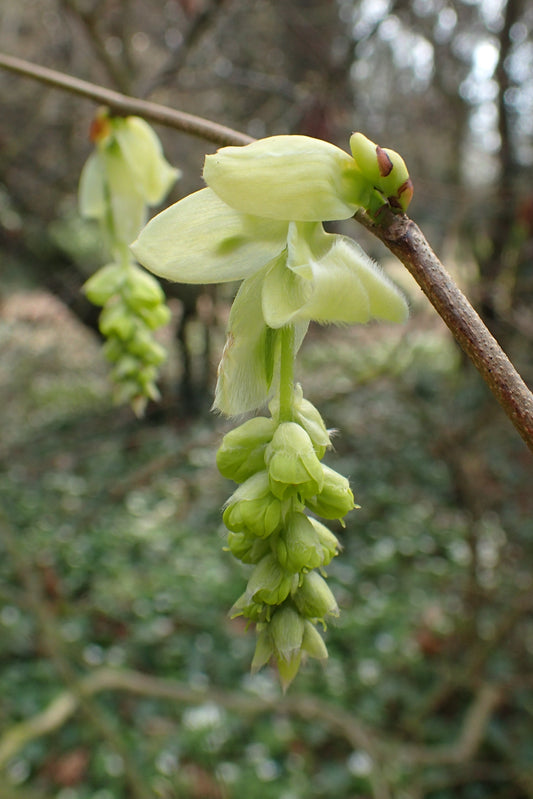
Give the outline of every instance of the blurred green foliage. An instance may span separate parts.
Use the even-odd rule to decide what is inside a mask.
[[[269,667],[253,677],[247,672],[256,640],[238,620],[231,622],[226,614],[245,583],[247,569],[225,553],[220,511],[230,487],[216,472],[214,453],[226,426],[218,417],[133,420],[128,411],[111,408],[94,342],[86,342],[84,369],[64,355],[65,342],[49,339],[45,357],[24,353],[26,321],[3,326],[6,360],[0,379],[0,395],[8,397],[9,429],[1,448],[0,503],[16,544],[15,557],[7,538],[0,539],[1,731],[42,711],[74,679],[106,667],[132,669],[205,691],[205,702],[182,703],[112,691],[95,695],[57,730],[26,745],[6,764],[4,796],[52,799],[126,799],[131,796],[272,799],[375,797],[375,765],[393,797],[438,799],[530,796],[532,695],[528,667],[533,649],[531,611],[531,510],[527,453],[475,375],[463,371],[454,343],[439,328],[414,326],[399,335],[376,329],[313,331],[302,353],[300,379],[330,425],[341,430],[326,461],[349,476],[361,509],[349,515],[347,529],[337,528],[345,550],[327,569],[342,611],[338,622],[328,626],[328,664],[308,663],[289,691],[289,699],[310,695],[328,703],[332,713],[347,711],[386,747],[378,765],[324,717],[309,720],[284,708],[275,677]],[[452,744],[458,740],[465,713],[481,684],[500,683],[506,694],[482,731],[479,750],[458,765],[409,762],[405,747]],[[280,698],[275,712],[236,712],[223,708],[210,689],[240,691],[243,697]],[[145,786],[131,791],[137,773]]]

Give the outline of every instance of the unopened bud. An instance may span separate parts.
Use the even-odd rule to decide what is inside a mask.
[[[265,540],[244,532],[229,532],[227,540],[228,544],[228,548],[235,557],[245,563],[254,564],[259,562],[269,551],[269,543]]]
[[[299,572],[315,568],[323,564],[324,554],[319,537],[310,519],[303,512],[293,512],[288,515],[285,521],[284,528],[276,543],[276,552],[280,563],[288,572]]]
[[[272,494],[267,472],[263,471],[255,474],[248,478],[233,494],[229,499],[223,515],[223,521],[229,529],[235,532],[246,530],[262,538],[266,538],[280,528],[282,521],[282,502]]]
[[[341,548],[340,542],[337,538],[326,526],[316,519],[309,517],[309,520],[313,526],[316,533],[322,549],[322,554],[323,558],[322,565],[327,566],[331,561],[339,552]]]
[[[322,458],[326,450],[330,445],[330,437],[323,420],[317,409],[308,400],[304,398],[302,388],[300,384],[296,384],[294,388],[292,408],[293,416],[294,421],[300,425],[308,434],[312,442],[318,458]],[[279,398],[274,398],[269,405],[269,409],[273,416],[277,417],[279,413]]]
[[[118,292],[124,280],[124,269],[120,264],[111,263],[99,269],[87,280],[83,286],[83,291],[92,304],[103,306],[110,298]]]
[[[271,605],[277,605],[282,603],[288,595],[292,584],[292,576],[286,573],[273,555],[266,555],[256,566],[250,577],[246,588],[245,595],[248,599],[258,603],[265,603]]]
[[[257,472],[265,468],[264,456],[266,447],[272,438],[276,425],[273,419],[260,416],[249,420],[225,435],[216,455],[217,466],[221,474],[225,477],[240,484]]]
[[[269,629],[276,656],[288,661],[293,658],[296,654],[300,653],[304,631],[304,619],[291,604],[287,604],[275,611],[269,625]]]
[[[304,630],[302,642],[302,650],[314,658],[322,660],[329,658],[326,646],[322,637],[312,622],[306,619],[304,623]]]
[[[355,132],[350,139],[350,145],[354,159],[361,172],[392,206],[405,211],[413,197],[413,188],[405,162],[399,154],[392,150],[383,148],[371,141],[361,133]]]
[[[296,494],[303,498],[317,494],[322,489],[323,479],[322,467],[314,449],[313,444],[307,432],[298,424],[294,422],[284,422],[278,426],[271,442],[266,449],[265,460],[268,470],[272,492],[281,499]]]
[[[168,323],[171,316],[171,312],[167,305],[161,303],[158,305],[150,307],[142,307],[137,310],[139,315],[150,329],[154,330]]]
[[[160,365],[166,358],[166,352],[163,346],[157,342],[147,330],[138,329],[131,340],[128,344],[128,352],[139,357],[146,363],[154,365]]]
[[[269,630],[266,628],[261,630],[258,634],[254,655],[251,666],[251,671],[253,675],[255,673],[266,664],[274,653],[273,646]]]
[[[112,336],[116,336],[124,341],[130,338],[133,334],[135,323],[128,309],[120,299],[118,301],[106,304],[100,316],[99,323],[100,330],[104,336],[108,337]]]
[[[322,488],[315,496],[307,497],[305,501],[306,506],[318,515],[328,519],[342,519],[348,512],[356,507],[352,491],[346,478],[325,465],[322,465],[323,475],[323,483]]]
[[[334,596],[326,582],[315,570],[304,575],[298,588],[294,595],[294,602],[304,617],[311,619],[322,620],[328,615],[335,616],[339,616],[339,609]]]
[[[137,310],[145,306],[153,307],[158,305],[164,301],[165,297],[163,290],[157,279],[143,269],[133,264],[129,264],[126,284],[124,294],[124,298],[131,307]]]

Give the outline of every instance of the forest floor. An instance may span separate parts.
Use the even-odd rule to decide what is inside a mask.
[[[532,750],[530,661],[533,653],[532,496],[530,456],[472,369],[464,364],[447,332],[433,316],[416,315],[405,328],[313,329],[300,355],[300,376],[306,396],[320,408],[328,426],[339,430],[326,462],[349,477],[361,509],[349,515],[346,529],[335,527],[345,549],[327,571],[343,612],[326,633],[330,657],[325,665],[309,662],[283,700],[272,668],[249,675],[255,635],[227,613],[245,584],[247,570],[225,552],[220,510],[233,487],[217,474],[213,454],[229,422],[208,412],[193,416],[182,411],[167,382],[163,405],[138,421],[128,408],[114,408],[97,337],[81,327],[56,299],[42,292],[18,292],[4,298],[0,317],[2,434],[0,450],[0,765],[6,775],[1,799],[94,799],[203,798],[291,799],[384,797],[467,799],[530,797]],[[468,712],[478,709],[477,728],[468,727]],[[448,763],[442,753],[450,744],[458,744]]]

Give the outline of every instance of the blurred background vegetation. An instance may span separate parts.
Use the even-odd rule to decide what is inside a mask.
[[[329,571],[343,613],[327,632],[329,662],[308,664],[282,701],[273,672],[248,673],[255,637],[226,616],[247,575],[225,552],[220,508],[232,488],[215,473],[214,450],[228,425],[208,411],[232,292],[167,285],[174,321],[163,337],[170,354],[162,381],[163,401],[139,422],[127,408],[113,407],[96,328],[97,311],[82,298],[80,285],[104,260],[96,231],[78,220],[76,182],[91,148],[87,133],[95,111],[91,103],[0,72],[0,250],[1,254],[0,365],[0,794],[3,799],[233,799],[368,799],[523,799],[533,796],[533,505],[531,456],[413,282],[376,242],[352,223],[344,224],[404,287],[413,309],[405,328],[313,329],[302,351],[299,377],[329,426],[340,430],[328,462],[350,477],[361,508],[339,532],[345,549]],[[3,0],[0,10],[0,49],[112,88],[216,120],[256,136],[301,132],[346,146],[353,129],[404,155],[416,188],[410,212],[527,380],[532,383],[533,297],[533,7],[528,0],[290,0]],[[168,159],[184,171],[171,199],[200,187],[203,155],[213,147],[174,131],[159,129]]]

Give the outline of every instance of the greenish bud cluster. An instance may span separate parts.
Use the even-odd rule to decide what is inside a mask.
[[[91,302],[102,307],[99,323],[100,331],[105,338],[104,353],[112,368],[111,374],[115,388],[115,399],[119,402],[130,402],[137,414],[141,415],[148,399],[159,399],[159,394],[156,383],[159,367],[166,358],[166,351],[154,338],[154,331],[169,321],[170,311],[165,302],[165,295],[156,279],[132,262],[108,264],[96,272],[84,285],[84,291]]]
[[[271,660],[275,661],[283,688],[288,686],[296,674],[304,657],[327,658],[327,649],[316,626],[339,614],[339,609],[325,578],[325,568],[341,549],[338,538],[322,522],[310,515],[309,510],[330,519],[339,519],[356,506],[347,479],[320,462],[330,444],[329,434],[317,409],[303,397],[300,385],[293,390],[291,419],[281,419],[277,399],[270,403],[271,417],[254,417],[225,435],[217,454],[217,464],[222,474],[240,484],[226,504],[222,518],[228,530],[227,549],[240,561],[253,566],[246,588],[231,610],[232,617],[241,616],[255,623],[258,635],[252,670],[257,670]]]
[[[95,146],[82,171],[79,188],[79,203],[82,216],[96,221],[114,262],[101,268],[85,283],[84,291],[90,301],[103,308],[99,321],[100,331],[107,340],[103,351],[112,365],[111,375],[115,389],[115,399],[119,402],[130,402],[136,414],[141,416],[148,400],[160,398],[156,383],[160,364],[166,359],[165,349],[154,339],[153,331],[169,322],[170,312],[165,303],[164,293],[157,279],[133,262],[128,246],[138,234],[146,219],[149,206],[160,203],[181,173],[166,162],[159,139],[149,125],[138,117],[112,117],[106,109],[100,109],[92,123],[90,136]]]

